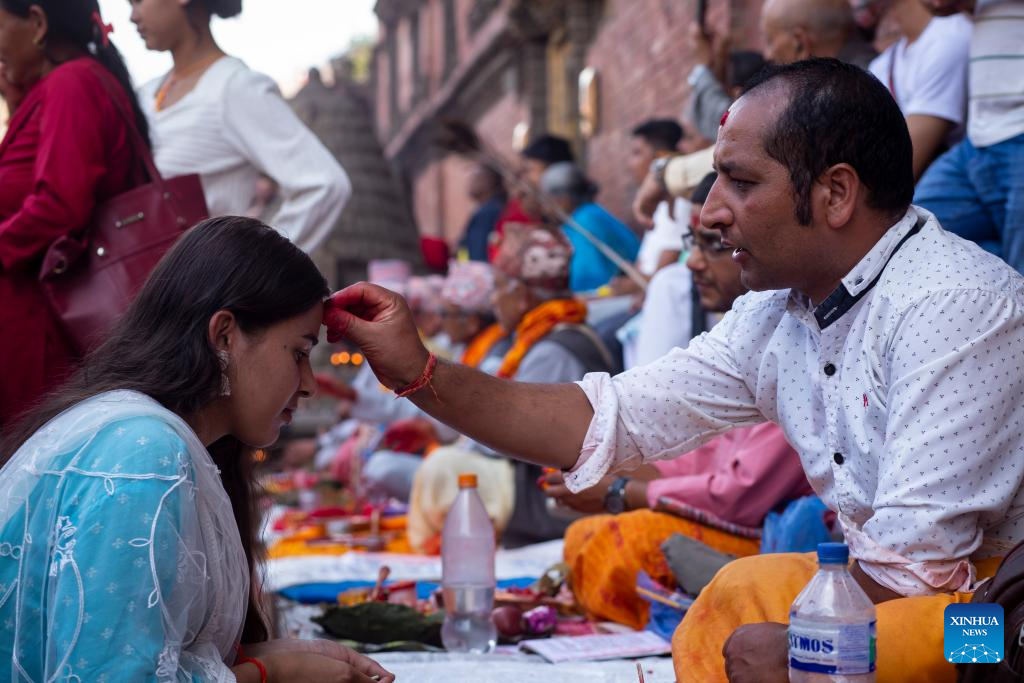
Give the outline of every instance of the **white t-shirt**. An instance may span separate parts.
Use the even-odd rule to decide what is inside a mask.
[[[893,94],[904,115],[930,115],[956,124],[947,142],[951,144],[963,137],[967,108],[967,81],[972,25],[971,21],[961,13],[953,16],[933,18],[916,41],[908,45],[906,38],[901,38],[872,61],[869,69]]]
[[[658,205],[653,216],[653,227],[644,233],[637,257],[637,266],[641,273],[647,276],[652,276],[657,270],[659,260],[663,251],[668,250],[682,251],[682,238],[688,229],[688,224],[690,212],[690,202],[681,198],[676,198],[674,207],[675,219],[669,215],[668,203],[664,201]]]
[[[224,56],[203,73],[193,90],[177,102],[157,112],[154,99],[165,77],[152,80],[139,88],[139,100],[150,124],[156,166],[165,177],[199,173],[211,216],[243,215],[253,202],[260,172],[277,182],[283,202],[270,224],[308,253],[314,250],[330,233],[351,193],[351,183],[339,163],[282,99],[275,83],[268,77],[251,70],[239,59]]]
[[[968,132],[971,142],[978,147],[986,147],[1024,134],[1024,0],[978,0],[974,18],[975,24],[970,53],[970,102]]]

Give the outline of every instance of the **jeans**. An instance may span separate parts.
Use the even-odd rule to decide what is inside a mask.
[[[978,149],[967,138],[938,158],[928,169],[917,185],[914,203],[934,213],[943,228],[974,242],[1002,258],[1019,272],[1024,272],[1024,133],[998,144]]]

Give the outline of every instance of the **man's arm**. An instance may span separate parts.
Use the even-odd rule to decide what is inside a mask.
[[[494,378],[464,367],[440,363],[430,382],[411,397],[426,412],[496,450],[527,461],[570,470],[565,480],[573,491],[590,486],[611,471],[635,467],[646,461],[668,458],[691,449],[736,426],[759,424],[765,420],[755,397],[761,345],[777,324],[778,306],[755,306],[754,314],[740,300],[711,333],[694,340],[686,350],[676,350],[655,363],[614,377],[597,373],[585,376],[581,384],[523,384]],[[381,383],[394,390],[416,384],[428,363],[428,355],[419,340],[408,308],[399,295],[363,282],[336,293],[324,308],[329,341],[346,338],[359,345]]]
[[[694,57],[695,65],[687,80],[692,89],[689,102],[690,118],[699,133],[706,139],[715,140],[722,116],[732,103],[732,98],[726,90],[723,84],[728,57],[728,39],[707,36],[702,28],[695,24],[690,27],[689,39],[691,52]]]
[[[919,179],[927,168],[938,155],[947,136],[954,126],[953,122],[935,116],[914,114],[907,116],[907,122],[913,146],[913,170],[915,181]]]
[[[464,434],[500,452],[513,454],[521,459],[541,465],[569,470],[576,464],[594,411],[584,393],[576,384],[532,384],[499,379],[465,366],[443,362],[438,364],[430,387],[416,393],[409,398],[426,412]]]
[[[943,23],[937,33],[922,36],[920,57],[922,66],[914,75],[907,87],[906,99],[900,101],[912,140],[913,150],[913,169],[915,180],[919,179],[934,159],[940,154],[950,132],[966,120],[968,68],[970,55],[971,30],[969,21],[962,20]],[[904,86],[894,85],[897,90]],[[889,59],[896,59],[891,53]]]
[[[584,392],[575,384],[528,384],[499,379],[465,366],[439,361],[429,385],[409,397],[421,409],[464,434],[494,449],[540,465],[570,470],[576,463],[594,411]],[[429,354],[420,341],[409,311],[401,297],[381,288],[361,283],[336,294],[325,313],[329,341],[335,341],[344,336],[359,345],[381,383],[393,390],[411,385],[420,377],[427,365]]]

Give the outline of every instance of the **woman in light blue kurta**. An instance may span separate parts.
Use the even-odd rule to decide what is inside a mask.
[[[211,458],[183,421],[141,393],[122,391],[105,393],[78,404],[34,437],[0,475],[11,495],[0,502],[4,526],[0,535],[0,629],[0,662],[10,662],[25,680],[42,680],[121,681],[180,671],[168,680],[218,680],[225,667],[215,664],[231,653],[232,639],[240,636],[246,594],[231,590],[230,581],[248,584],[248,568],[240,544],[220,539],[235,523]],[[205,539],[199,528],[199,516],[207,517],[220,533]],[[224,609],[207,619],[207,604],[220,601]],[[180,643],[195,642],[183,652]]]
[[[0,445],[4,465],[0,473],[0,672],[10,671],[11,681],[261,681],[260,668],[236,657],[241,642],[246,656],[261,659],[270,681],[367,681],[375,675],[388,682],[394,678],[374,662],[336,644],[268,639],[268,630],[250,590],[255,536],[251,467],[252,449],[272,444],[298,404],[316,388],[307,356],[318,337],[327,285],[308,257],[272,229],[250,219],[225,217],[204,222],[185,235],[158,266],[123,319],[74,377]]]

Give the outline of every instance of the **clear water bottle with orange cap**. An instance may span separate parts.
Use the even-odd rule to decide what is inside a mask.
[[[447,515],[442,535],[442,588],[446,615],[442,630],[442,641],[447,651],[482,653],[490,652],[496,644],[496,628],[491,619],[495,589],[495,537],[492,523],[477,492],[477,478],[475,474],[461,474],[458,479],[459,491]]]

